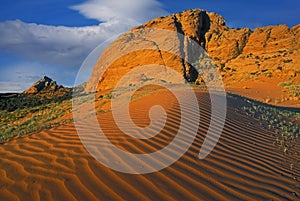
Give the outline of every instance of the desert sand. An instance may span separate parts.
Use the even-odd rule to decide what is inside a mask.
[[[234,100],[228,100],[228,112],[225,126],[219,142],[211,154],[203,160],[198,159],[199,151],[205,137],[210,119],[210,100],[206,93],[197,91],[201,114],[200,124],[196,139],[190,148],[182,158],[169,167],[158,172],[144,175],[133,175],[117,172],[106,167],[93,158],[83,146],[77,134],[74,124],[65,125],[14,139],[0,146],[0,200],[300,200],[300,168],[297,164],[291,169],[290,161],[299,161],[298,155],[285,155],[280,148],[273,144],[275,137],[274,133],[261,127],[256,120],[242,114],[235,106],[239,103]],[[134,140],[130,137],[125,135],[115,126],[111,112],[99,114],[98,119],[108,139],[120,148],[130,152],[141,153],[158,150],[170,142],[176,134],[177,125],[180,121],[178,104],[175,98],[170,94],[162,91],[141,98],[132,102],[131,107],[133,121],[140,126],[145,126],[149,123],[148,110],[153,104],[159,104],[165,108],[168,118],[164,129],[154,138],[147,140]],[[299,143],[294,150],[300,152]],[[117,155],[110,160],[120,160]],[[79,125],[84,129],[88,124]]]
[[[237,94],[265,103],[272,105],[275,105],[285,107],[300,108],[300,101],[299,97],[294,97],[290,96],[288,92],[282,87],[278,86],[278,83],[280,83],[280,79],[276,78],[261,78],[258,80],[252,81],[243,81],[238,83],[232,84],[229,88],[228,86],[227,91]]]

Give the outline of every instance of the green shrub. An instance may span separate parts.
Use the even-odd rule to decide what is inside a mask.
[[[282,82],[277,85],[283,87],[290,86],[292,85],[292,82]]]
[[[280,53],[284,53],[288,50],[279,50],[278,53],[282,54]]]
[[[282,72],[283,68],[282,66],[278,66],[277,69],[277,70],[281,70]]]
[[[290,59],[289,60],[285,60],[282,62],[286,63],[290,63],[294,60]]]
[[[289,86],[288,89],[289,89],[291,94],[295,96],[300,96],[300,85],[291,85],[293,86]]]

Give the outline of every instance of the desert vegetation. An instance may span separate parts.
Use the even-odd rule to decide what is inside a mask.
[[[64,119],[61,121],[57,120],[62,117],[66,114],[71,112],[71,92],[65,94],[61,96],[55,96],[51,98],[41,98],[37,96],[30,96],[21,94],[11,97],[2,97],[0,100],[0,128],[1,132],[0,135],[0,142],[3,142],[10,138],[15,136],[19,136],[43,129],[55,126],[66,123],[71,121],[71,119]]]
[[[61,95],[56,95],[47,97],[47,96],[32,95],[22,94],[18,94],[10,96],[2,96],[0,99],[0,111],[3,111],[12,112],[18,109],[31,108],[43,105],[45,105],[53,103],[61,103],[65,100],[70,100],[72,96],[72,92],[68,92]]]
[[[265,104],[246,98],[242,98],[243,100],[240,105],[240,109],[247,115],[256,119],[264,128],[272,131],[276,134],[274,144],[275,144],[282,148],[284,153],[288,152],[292,145],[294,143],[298,142],[300,135],[300,109],[278,107]],[[240,99],[241,97],[232,94],[228,96],[236,99]],[[282,85],[286,85],[286,83]]]
[[[45,95],[41,96],[40,94],[31,95],[25,94],[17,94],[9,96],[2,96],[0,99],[0,144],[14,137],[24,135],[44,129],[50,128],[62,125],[75,121],[72,117],[72,92],[71,90],[65,93],[57,95],[57,94]],[[97,113],[103,113],[109,110],[106,106],[112,97],[113,97],[111,92],[99,96],[95,96],[96,106],[95,108]],[[82,90],[78,91],[76,100],[79,107],[91,100],[91,94],[85,94]],[[107,109],[103,109],[104,106]]]
[[[294,83],[290,81],[286,82],[282,82],[277,85],[285,88],[284,89],[288,91],[290,94],[291,95],[295,97],[299,97],[300,95],[300,82],[297,84]]]

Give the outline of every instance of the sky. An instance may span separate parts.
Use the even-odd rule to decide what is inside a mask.
[[[163,16],[189,9],[198,8],[218,13],[224,17],[228,26],[236,28],[247,27],[254,29],[260,26],[286,24],[290,27],[300,23],[300,0],[294,0],[254,0],[250,1],[230,0],[225,1],[215,0],[190,0],[186,1],[178,0],[62,0],[1,0],[0,13],[0,93],[11,92],[21,92],[29,87],[44,75],[51,77],[59,83],[69,87],[73,86],[80,67],[85,59],[94,48],[115,36],[156,17]],[[90,72],[86,72],[85,81],[90,77]]]

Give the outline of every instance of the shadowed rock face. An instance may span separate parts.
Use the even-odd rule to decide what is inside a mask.
[[[221,16],[212,12],[205,12],[199,9],[194,9],[164,17],[156,18],[141,26],[137,27],[122,35],[103,52],[96,64],[91,77],[86,86],[86,92],[99,91],[114,88],[120,79],[122,77],[136,67],[152,64],[167,66],[178,72],[185,80],[193,82],[202,80],[191,64],[198,61],[201,51],[197,50],[198,47],[192,47],[192,40],[205,48],[207,52],[220,70],[226,85],[232,81],[231,76],[237,81],[254,72],[267,69],[274,73],[279,65],[285,70],[279,73],[286,75],[290,70],[295,70],[295,66],[300,65],[299,41],[300,37],[300,29],[299,25],[289,29],[286,25],[271,26],[258,28],[253,31],[248,28],[243,28],[239,29],[226,27],[225,19]],[[151,29],[157,29],[168,30],[177,33],[183,34],[186,38],[175,36],[171,34],[166,36],[155,34],[151,34]],[[162,80],[165,81],[164,77],[168,78],[168,83],[178,82],[168,77],[168,73],[163,71],[154,73],[161,74]],[[172,50],[180,55],[184,60],[171,54],[165,49]],[[227,66],[234,70],[230,71],[224,70]],[[140,80],[145,79],[145,75],[141,75]],[[204,20],[210,18],[210,23]],[[206,44],[204,39],[203,34],[205,34]],[[288,60],[292,60],[292,62],[285,62]]]
[[[25,91],[24,92],[24,93],[29,94],[34,94],[38,93],[42,91],[47,92],[54,92],[62,88],[64,88],[63,86],[58,84],[50,78],[46,76],[43,76],[40,80],[34,83],[30,88]]]

